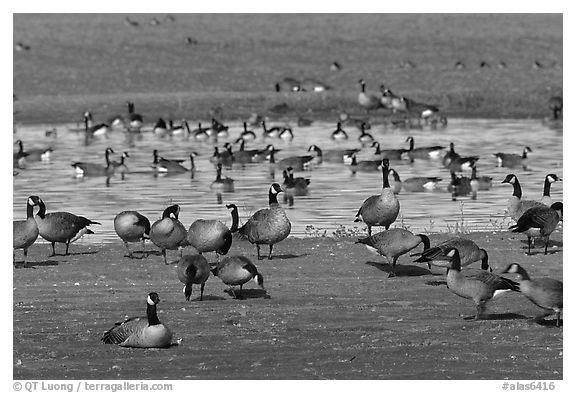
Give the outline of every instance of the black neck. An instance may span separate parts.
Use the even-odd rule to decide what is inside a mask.
[[[38,204],[39,208],[39,210],[37,214],[41,219],[44,219],[46,211],[46,208],[44,203],[41,199]]]
[[[546,176],[544,184],[543,192],[543,196],[551,197],[550,196],[550,192],[551,184],[549,180],[548,181],[548,176]]]
[[[274,150],[275,149],[271,149],[270,152],[270,156],[269,156],[270,158],[269,159],[271,164],[274,164],[275,163]]]
[[[105,158],[107,166],[107,167],[111,165],[110,164],[109,153],[110,153],[108,149],[105,152]]]
[[[516,198],[521,199],[522,195],[522,192],[520,184],[517,178],[516,178],[513,184],[512,184],[514,189],[513,190],[513,196],[518,197]]]
[[[364,93],[365,91],[365,83],[362,82],[360,83],[361,87],[361,92]]]
[[[147,314],[149,325],[156,325],[161,324],[160,320],[158,318],[156,310],[156,305],[153,305],[147,304]]]
[[[429,237],[423,234],[419,234],[418,236],[420,237],[424,247],[424,251],[428,250],[430,247],[430,241]]]
[[[174,214],[175,218],[178,219],[178,205],[172,205],[164,210],[162,218],[166,218],[170,217],[170,214]]]
[[[24,151],[23,146],[23,142],[20,140],[18,140],[19,150],[19,154],[22,154]]]
[[[221,174],[222,170],[220,166],[217,167],[217,172],[216,179],[217,181],[221,180]]]
[[[388,179],[388,171],[389,169],[387,165],[382,165],[383,183],[383,188],[390,188],[390,185]]]
[[[241,139],[240,143],[240,147],[239,149],[240,151],[244,151],[245,145],[245,140],[243,139]]]
[[[450,270],[462,271],[461,270],[461,264],[460,257],[457,250],[456,251],[456,255],[453,256],[451,262]]]
[[[277,194],[272,191],[274,190],[270,189],[269,194],[269,206],[276,206],[278,205]]]
[[[414,139],[412,138],[410,138],[409,143],[410,144],[409,149],[411,152],[414,148]]]
[[[390,171],[392,174],[394,178],[394,179],[396,182],[400,182],[401,180],[398,173],[394,170],[390,170]]]
[[[230,229],[231,232],[233,233],[237,231],[238,229],[239,222],[239,218],[238,211],[236,207],[233,207],[231,212],[232,220],[232,225]]]
[[[380,144],[377,141],[376,144],[376,149],[374,154],[377,155],[381,154]]]
[[[489,268],[488,259],[488,255],[486,251],[487,250],[481,249],[479,250],[483,253],[483,257],[481,263],[481,268],[484,270],[488,270]]]

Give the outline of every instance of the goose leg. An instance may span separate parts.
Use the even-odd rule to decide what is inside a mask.
[[[164,249],[162,249],[162,253],[164,260],[165,264],[168,265],[167,257],[166,252],[166,250]]]
[[[69,255],[69,249],[70,241],[69,239],[66,243],[66,247],[65,256]]]
[[[205,282],[201,284],[201,292],[200,301],[203,301],[203,291],[204,293]]]
[[[257,259],[259,260],[261,259],[260,254],[260,248],[259,244],[256,244],[257,250]]]
[[[50,257],[56,256],[55,247],[55,242],[51,242],[52,250],[52,255],[51,253]]]
[[[388,278],[392,277],[396,277],[395,270],[396,262],[398,258],[399,257],[394,257],[393,260],[392,265],[392,269],[389,273]]]
[[[145,250],[145,240],[143,237],[142,242],[142,248],[143,258],[148,256],[148,255]]]
[[[271,260],[272,258],[272,252],[273,246],[271,243],[269,246],[269,252],[268,259]]]
[[[556,327],[560,327],[560,311],[555,311],[556,317]]]
[[[232,294],[233,298],[236,299],[237,299],[236,292],[235,294],[234,290],[232,286],[229,286],[229,289]]]
[[[549,237],[546,237],[545,240],[545,244],[544,255],[547,255],[548,241],[549,243]]]
[[[132,258],[134,257],[132,253],[129,248],[128,243],[129,242],[124,241],[125,246],[128,252],[128,256],[127,254],[126,257]]]
[[[475,319],[478,320],[484,319],[484,312],[486,307],[484,302],[480,302],[482,303],[477,304],[477,313]]]
[[[371,226],[369,224],[368,227],[368,235],[371,236],[372,236],[371,230]]]
[[[527,255],[531,255],[531,242],[532,240],[530,236],[528,236],[528,250]]]

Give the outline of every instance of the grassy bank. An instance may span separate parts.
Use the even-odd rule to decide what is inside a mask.
[[[357,103],[358,79],[365,78],[368,91],[376,92],[382,82],[397,93],[419,100],[439,105],[449,117],[498,117],[519,118],[542,117],[548,114],[547,101],[552,94],[562,94],[562,16],[542,14],[519,15],[367,14],[345,15],[281,15],[221,14],[207,15],[175,14],[173,22],[164,15],[131,15],[138,26],[128,24],[124,15],[48,15],[18,14],[14,17],[14,43],[22,42],[31,48],[14,52],[14,92],[20,99],[15,103],[16,121],[49,123],[75,121],[86,108],[92,110],[99,121],[123,110],[126,99],[135,101],[137,110],[151,122],[158,116],[195,119],[210,117],[210,109],[219,108],[222,119],[240,119],[255,111],[276,118],[303,115],[317,119],[333,120],[338,112],[362,113]],[[325,93],[275,93],[273,85],[285,77],[317,79],[333,88]],[[288,104],[288,112],[276,113],[269,108],[282,103]],[[336,60],[343,66],[339,72],[330,71],[330,64]],[[458,70],[454,64],[460,61],[467,66]],[[154,17],[160,24],[150,24]]]

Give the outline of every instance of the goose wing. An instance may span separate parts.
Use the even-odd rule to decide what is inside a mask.
[[[121,344],[131,337],[134,334],[144,329],[148,326],[148,321],[147,317],[134,317],[121,322],[117,322],[114,327],[104,333],[101,339],[104,343],[109,344]]]

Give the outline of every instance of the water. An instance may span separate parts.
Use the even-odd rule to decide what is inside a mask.
[[[223,170],[223,176],[234,178],[235,192],[218,195],[209,187],[215,178],[215,168],[209,161],[215,144],[179,139],[159,139],[149,132],[130,137],[120,131],[111,132],[108,138],[95,139],[86,146],[82,133],[69,130],[76,125],[59,125],[57,138],[46,137],[44,125],[19,126],[13,138],[23,140],[25,150],[51,146],[55,149],[49,162],[30,163],[13,178],[13,219],[25,218],[27,196],[38,195],[45,201],[48,212],[65,211],[84,216],[103,224],[93,228],[96,234],[83,237],[82,243],[118,242],[113,226],[114,215],[124,210],[138,210],[153,222],[161,217],[163,208],[177,202],[181,207],[180,219],[187,228],[195,219],[218,219],[230,226],[231,218],[224,204],[235,203],[239,208],[241,222],[245,221],[252,213],[268,204],[267,192],[272,181],[283,182],[282,171],[271,171],[268,163],[239,165]],[[493,177],[493,188],[488,191],[480,191],[475,201],[466,195],[455,202],[446,190],[451,176],[438,160],[390,161],[403,180],[413,176],[440,176],[439,190],[423,193],[401,192],[398,196],[401,206],[400,214],[394,226],[405,226],[414,231],[444,232],[463,219],[468,230],[491,230],[505,228],[504,213],[507,201],[512,193],[512,185],[500,183],[508,173],[514,173],[519,177],[525,199],[540,199],[545,175],[553,172],[563,178],[562,131],[549,129],[538,120],[512,120],[450,119],[449,127],[442,130],[401,130],[375,125],[369,130],[384,148],[407,148],[405,141],[408,135],[414,136],[416,147],[441,144],[448,147],[450,141],[454,142],[456,151],[462,155],[479,155],[478,174]],[[360,172],[353,174],[345,164],[324,163],[294,174],[311,179],[309,196],[296,197],[292,207],[283,204],[292,223],[291,236],[304,236],[311,233],[332,235],[339,227],[365,229],[364,223],[354,223],[354,216],[366,197],[380,193],[382,182],[381,172]],[[293,155],[306,155],[310,144],[316,144],[324,150],[336,148],[357,148],[359,131],[352,127],[345,128],[351,137],[345,142],[338,143],[329,139],[335,124],[315,122],[311,127],[293,128],[295,137],[291,142],[262,138],[260,129],[256,141],[247,143],[246,149],[264,148],[269,142],[282,151],[276,154],[276,160]],[[77,161],[104,163],[104,150],[111,146],[116,153],[111,159],[119,161],[121,152],[128,151],[131,157],[125,161],[131,172],[123,179],[117,174],[107,181],[105,177],[77,178],[71,163]],[[158,149],[162,157],[186,159],[192,151],[199,153],[195,158],[196,170],[193,178],[187,173],[156,177],[151,167],[153,149]],[[498,168],[493,153],[504,152],[521,153],[524,146],[530,146],[534,152],[529,155],[527,168]],[[242,124],[230,123],[230,137],[219,140],[217,146],[234,141],[242,131]],[[563,182],[552,184],[552,200],[563,200]],[[374,148],[363,148],[357,160],[369,159]],[[183,165],[190,167],[189,159]]]

